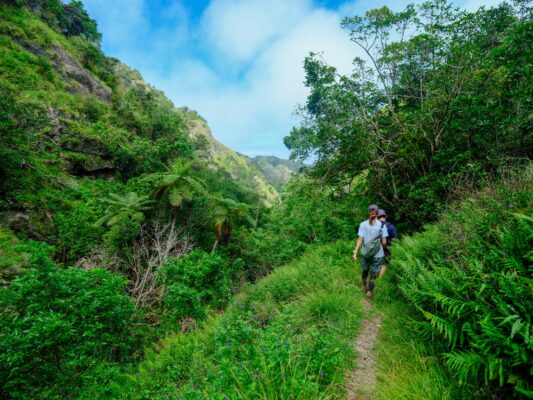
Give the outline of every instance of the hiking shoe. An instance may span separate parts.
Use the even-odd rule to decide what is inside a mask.
[[[368,300],[371,300],[372,298],[372,293],[371,291],[367,291],[366,294]]]

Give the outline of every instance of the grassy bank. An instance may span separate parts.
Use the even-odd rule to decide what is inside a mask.
[[[379,284],[376,292],[374,312],[382,314],[382,323],[380,335],[375,347],[375,355],[377,362],[377,377],[378,385],[375,392],[376,398],[381,400],[398,399],[427,400],[446,400],[471,399],[474,391],[472,387],[462,387],[456,383],[436,351],[434,346],[423,341],[414,324],[417,318],[416,310],[409,304],[398,297],[397,289],[391,284],[388,275],[384,281]]]
[[[293,399],[328,398],[343,398],[342,386],[344,373],[352,364],[354,355],[350,345],[352,338],[357,334],[362,313],[361,298],[358,282],[358,271],[349,257],[352,243],[338,242],[307,251],[302,257],[286,266],[278,269],[255,285],[247,287],[222,314],[212,316],[202,326],[187,333],[177,334],[160,342],[158,348],[149,352],[136,371],[111,383],[98,382],[86,389],[81,398],[118,397],[134,399],[253,399],[289,398]]]
[[[379,346],[380,380],[379,391],[381,398],[411,398],[416,399],[533,398],[530,376],[533,363],[532,322],[531,318],[533,307],[532,265],[533,231],[531,192],[531,170],[511,174],[507,179],[464,201],[443,214],[438,222],[427,226],[423,232],[402,239],[393,249],[394,255],[390,271],[379,289],[380,295],[375,297],[385,317]]]

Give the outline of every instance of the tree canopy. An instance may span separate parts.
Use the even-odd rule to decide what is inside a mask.
[[[353,72],[348,75],[340,75],[336,68],[327,64],[319,54],[311,54],[305,59],[306,85],[311,90],[306,103],[298,109],[303,120],[284,140],[296,160],[316,159],[311,175],[339,186],[347,184],[363,171],[368,170],[368,188],[395,216],[416,224],[436,216],[440,208],[458,187],[472,188],[510,162],[514,163],[531,158],[532,148],[530,110],[531,88],[529,83],[532,27],[530,10],[523,1],[471,13],[454,9],[447,0],[432,0],[417,6],[407,6],[403,11],[394,12],[386,7],[369,11],[364,15],[344,19],[342,25],[356,46]],[[416,221],[413,211],[417,209]]]

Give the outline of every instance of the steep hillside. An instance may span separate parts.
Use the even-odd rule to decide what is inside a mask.
[[[105,196],[107,192],[122,191],[121,186],[130,179],[143,174],[161,172],[177,159],[194,159],[194,170],[212,171],[203,178],[213,183],[210,190],[249,204],[257,204],[257,195],[267,207],[278,200],[277,192],[245,158],[216,141],[210,133],[206,122],[194,112],[176,108],[165,95],[145,82],[140,74],[113,58],[106,57],[87,35],[72,35],[59,33],[44,6],[31,12],[26,8],[0,4],[0,83],[2,120],[8,121],[2,127],[0,172],[2,193],[0,205],[1,218],[6,225],[35,239],[57,244],[62,231],[58,228],[58,215],[73,209],[70,200],[79,199],[81,191],[99,192],[98,196]],[[102,192],[101,178],[108,182]],[[223,189],[218,187],[221,182],[228,182]]]
[[[201,161],[212,170],[225,172],[233,180],[245,188],[258,193],[267,207],[279,201],[279,195],[274,188],[278,188],[263,174],[263,170],[254,168],[247,157],[232,150],[214,138],[207,121],[196,112],[185,107],[175,109],[176,113],[184,120],[188,136],[193,142],[197,159]],[[115,74],[123,86],[129,90],[135,88],[141,88],[152,93],[160,102],[172,104],[165,94],[145,82],[140,73],[117,61],[114,67]]]
[[[288,160],[283,159],[273,156],[264,156],[261,155],[251,158],[251,162],[255,165],[257,169],[261,171],[267,181],[275,187],[279,191],[289,180],[292,175],[299,172],[303,166],[302,164]]]
[[[105,56],[99,47],[100,34],[81,2],[54,0],[15,0],[0,3],[0,322],[0,398],[78,398],[80,388],[109,367],[139,362],[145,349],[164,336],[207,318],[211,310],[224,308],[236,287],[253,275],[240,250],[247,230],[259,226],[259,215],[268,214],[265,208],[278,202],[278,193],[245,158],[214,140],[206,121],[187,108],[177,109],[165,95],[145,82],[140,74],[115,59]]]
[[[210,129],[207,123],[204,119],[194,112],[186,109],[180,109],[181,115],[184,115],[187,122],[188,131],[195,145],[196,153],[197,157],[208,165],[211,169],[224,171],[234,180],[247,189],[255,191],[259,193],[264,201],[265,205],[270,206],[279,201],[279,195],[276,189],[280,189],[275,184],[263,170],[259,168],[245,156],[233,151],[218,141],[213,137]]]

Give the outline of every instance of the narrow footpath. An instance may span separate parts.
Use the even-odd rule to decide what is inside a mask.
[[[364,310],[366,318],[362,320],[362,327],[358,335],[352,345],[357,354],[355,364],[355,368],[347,373],[345,377],[345,383],[347,396],[347,400],[367,400],[375,398],[374,391],[376,384],[376,369],[375,362],[374,345],[379,335],[381,327],[381,316],[377,314],[373,315],[371,301],[364,298]]]

